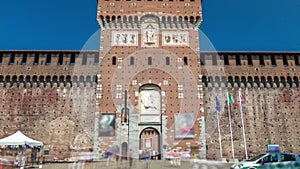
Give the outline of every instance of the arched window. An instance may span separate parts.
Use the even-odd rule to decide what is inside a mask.
[[[71,82],[71,76],[68,75],[66,78],[66,82]]]
[[[250,84],[253,88],[253,80],[251,76],[249,76],[247,81],[249,82],[247,83],[251,83]]]
[[[217,83],[220,88],[221,82],[220,81],[220,77],[218,76],[216,76],[215,79],[215,83]]]
[[[295,76],[294,75],[293,80],[297,87],[299,87],[299,81],[297,76]]]
[[[73,82],[78,82],[78,77],[77,76],[73,76]]]
[[[280,83],[279,79],[276,75],[274,78],[274,82],[277,86],[278,88],[280,84]]]
[[[46,76],[46,82],[51,82],[51,76]]]
[[[10,76],[8,74],[5,78],[5,82],[10,82]]]
[[[65,80],[64,81],[64,76],[60,76],[59,79],[60,82],[64,82]]]
[[[232,84],[230,85],[233,86],[233,78],[234,77],[230,76],[228,78],[228,83]]]
[[[38,80],[36,75],[35,74],[32,78],[32,80],[33,82],[37,82]]]
[[[44,76],[40,76],[39,78],[39,82],[44,82]]]
[[[247,82],[246,78],[247,77],[243,76],[241,78],[241,83],[243,83],[246,87]]]
[[[12,82],[17,82],[18,80],[16,75],[15,74],[12,78]]]
[[[255,76],[254,79],[255,84],[256,83],[259,88],[260,85],[260,81],[258,76]]]
[[[224,85],[227,86],[227,80],[225,76],[222,76],[221,81],[222,79],[222,83],[226,84]]]
[[[79,82],[84,82],[84,76],[81,75],[79,79]]]
[[[237,85],[240,86],[240,80],[238,76],[235,76],[235,83],[239,84]]]
[[[58,77],[56,75],[52,77],[52,81],[55,82],[56,82],[58,81]]]
[[[31,78],[28,74],[25,79],[27,81],[25,82],[30,82],[31,80]]]
[[[265,88],[266,86],[266,79],[263,75],[261,78],[261,81],[264,86]]]
[[[0,82],[3,82],[4,80],[4,79],[3,75],[0,75]]]
[[[292,83],[293,83],[292,79],[289,75],[287,78],[287,82],[290,86],[291,87],[292,87]]]
[[[21,75],[19,77],[19,82],[24,82],[24,77],[25,76]]]
[[[271,76],[269,76],[267,77],[267,81],[271,86],[272,88],[273,86],[273,81]]]
[[[286,85],[286,81],[284,76],[282,76],[280,77],[280,81],[284,86],[285,88]]]

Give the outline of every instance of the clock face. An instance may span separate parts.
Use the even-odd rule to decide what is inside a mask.
[[[161,103],[160,93],[158,91],[154,90],[143,90],[145,91],[141,91],[141,113],[144,114],[160,114],[160,101]]]

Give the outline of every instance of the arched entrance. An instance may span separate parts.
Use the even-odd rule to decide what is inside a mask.
[[[161,151],[160,146],[161,148],[160,141],[160,134],[157,130],[157,129],[150,127],[146,127],[148,128],[143,129],[140,134],[139,141],[139,149],[142,151],[150,151],[154,159],[160,159],[161,157]]]

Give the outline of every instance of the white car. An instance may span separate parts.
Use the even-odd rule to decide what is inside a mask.
[[[289,153],[283,152],[268,152],[270,153],[263,154],[241,162],[231,166],[231,169],[300,169],[300,158],[298,154]]]

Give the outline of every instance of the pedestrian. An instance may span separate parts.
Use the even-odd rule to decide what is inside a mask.
[[[113,157],[114,159],[112,150],[108,150],[110,151],[106,151],[105,154],[105,158],[107,158],[106,165],[106,166],[110,166],[111,161],[113,161]]]
[[[132,149],[130,149],[129,154],[129,166],[132,167],[133,161],[133,153]]]

